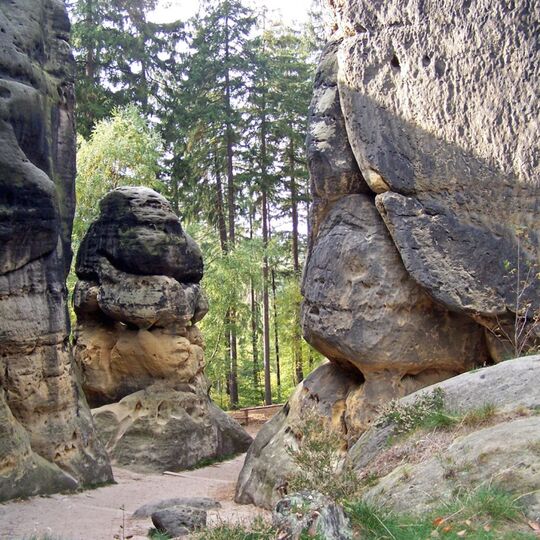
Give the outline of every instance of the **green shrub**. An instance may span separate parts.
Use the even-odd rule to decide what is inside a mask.
[[[304,490],[316,491],[338,502],[349,499],[357,494],[361,486],[358,477],[350,463],[344,462],[342,449],[344,442],[342,435],[332,426],[326,422],[313,410],[306,410],[295,428],[303,435],[297,449],[289,447],[287,450],[297,468],[296,472],[288,477],[288,491],[292,493]]]
[[[404,434],[409,433],[423,426],[446,427],[453,424],[449,416],[444,413],[444,391],[440,388],[435,388],[431,393],[424,393],[416,397],[413,403],[409,404],[403,404],[396,400],[391,401],[383,410],[381,415],[374,425],[378,426],[383,426],[391,424],[395,426],[396,434]]]

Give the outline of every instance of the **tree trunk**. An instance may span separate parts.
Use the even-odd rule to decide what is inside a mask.
[[[258,394],[261,388],[260,382],[259,369],[258,333],[258,308],[256,294],[253,279],[250,279],[250,289],[251,311],[251,329],[252,351],[252,371],[254,388]],[[252,207],[249,214],[250,239],[253,239],[253,232],[254,210]],[[265,397],[261,392],[261,398]]]
[[[228,249],[227,232],[224,209],[223,194],[223,189],[218,158],[217,147],[215,151],[214,162],[216,185],[216,203],[217,221],[222,252],[227,253]]]
[[[268,290],[269,272],[269,268],[268,257],[265,250],[263,265],[263,350],[264,370],[265,392],[265,404],[268,405],[272,404],[271,382],[270,373],[270,335],[269,312],[269,294]],[[266,250],[268,244],[268,226],[267,203],[267,198],[266,187],[263,187],[262,194],[262,221],[263,243]]]
[[[234,249],[235,239],[235,194],[233,160],[234,144],[233,140],[230,72],[229,15],[227,10],[225,17],[225,99],[226,121],[226,146],[227,168],[227,188],[228,222],[229,226],[228,233],[229,250]],[[234,305],[229,311],[228,320],[230,328],[229,339],[230,367],[230,376],[229,380],[231,408],[236,408],[239,402],[238,391],[238,370],[236,323],[236,315]]]
[[[275,346],[276,366],[277,391],[278,397],[278,401],[281,401],[281,371],[280,360],[279,337],[278,314],[277,308],[276,297],[276,292],[275,273],[273,269],[271,270],[272,292],[273,305],[274,327],[274,342]]]
[[[290,190],[292,217],[292,250],[294,274],[296,280],[301,280],[300,274],[298,230],[298,199],[295,175],[294,146],[292,138],[289,144],[289,162],[290,184]],[[293,353],[296,383],[298,384],[304,379],[303,366],[303,362],[300,311],[300,301],[295,301],[294,310]]]

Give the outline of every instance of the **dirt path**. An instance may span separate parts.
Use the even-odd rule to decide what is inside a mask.
[[[215,498],[221,502],[222,508],[218,511],[209,512],[209,522],[224,521],[250,521],[257,515],[264,515],[265,512],[253,506],[236,505],[233,501],[234,487],[244,459],[244,454],[230,461],[193,471],[187,471],[178,476],[155,474],[139,474],[122,469],[115,469],[114,474],[117,484],[75,494],[56,495],[0,504],[0,540],[21,540],[48,535],[56,540],[110,540],[122,538],[122,524],[125,519],[125,536],[132,536],[133,540],[147,539],[147,533],[152,524],[150,518],[135,521],[130,516],[141,505],[169,498],[189,496],[205,496]]]

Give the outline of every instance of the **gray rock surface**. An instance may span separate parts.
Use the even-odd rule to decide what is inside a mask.
[[[392,424],[373,428],[365,432],[348,453],[347,457],[361,476],[374,475],[382,465],[386,472],[377,479],[375,485],[366,489],[361,497],[368,503],[383,506],[392,511],[423,515],[451,500],[458,494],[471,494],[482,488],[491,487],[504,490],[519,499],[529,520],[540,520],[540,419],[538,412],[540,405],[540,388],[537,383],[540,367],[540,355],[512,360],[474,372],[466,373],[402,398],[401,405],[412,405],[418,396],[430,392],[436,387],[443,389],[444,410],[452,414],[463,414],[480,410],[487,405],[495,406],[495,414],[484,422],[454,426],[453,430],[428,433],[424,430],[414,432],[405,439],[396,439]],[[400,451],[394,448],[401,445]]]
[[[236,454],[247,451],[252,439],[239,424],[212,403],[208,398],[206,382],[201,376],[196,382],[173,385],[169,382],[157,383],[123,398],[120,402],[103,406],[93,410],[96,427],[114,463],[139,472],[177,471],[195,466],[201,460]]]
[[[310,158],[310,188],[314,198],[311,210],[312,237],[317,235],[319,225],[336,200],[346,195],[362,193],[370,193],[370,189],[363,179],[348,140],[345,123],[341,109],[337,80],[338,67],[336,53],[340,42],[336,40],[328,43],[322,53],[316,75],[310,112],[310,122],[307,140],[307,147]]]
[[[145,504],[139,508],[133,513],[133,517],[139,519],[152,516],[151,515],[155,512],[175,506],[181,506],[206,510],[221,508],[221,504],[216,500],[206,497],[183,497],[179,498],[175,498],[162,500],[154,503]]]
[[[411,403],[418,395],[430,392],[436,387],[443,389],[445,406],[450,410],[463,412],[489,404],[493,405],[500,410],[511,409],[522,407],[533,409],[540,409],[540,387],[537,383],[540,379],[540,355],[533,355],[503,362],[499,364],[465,373],[432,386],[427,387],[403,398],[403,403]]]
[[[420,515],[440,506],[459,492],[472,491],[482,486],[495,486],[519,496],[529,518],[536,521],[540,520],[540,417],[533,416],[528,418],[519,418],[479,430],[459,438],[447,448],[415,465],[405,464],[397,467],[364,494],[363,499],[372,504],[384,505],[394,511]]]
[[[515,280],[508,275],[505,260],[515,269],[518,255],[533,264],[539,262],[539,151],[535,133],[539,126],[538,95],[540,91],[539,47],[534,26],[540,15],[539,5],[525,0],[514,3],[483,1],[471,3],[402,1],[394,0],[381,5],[362,0],[342,0],[335,9],[338,34],[344,36],[339,47],[338,88],[350,143],[364,177],[376,193],[370,178],[383,178],[389,191],[377,197],[377,205],[386,220],[409,274],[437,300],[452,309],[491,316],[514,310]],[[538,305],[538,283],[528,297]]]
[[[65,281],[71,258],[70,239],[74,208],[75,146],[73,83],[72,72],[74,64],[69,45],[69,23],[63,2],[56,0],[22,0],[17,2],[3,2],[0,8],[0,375],[2,430],[0,449],[0,499],[58,491],[112,480],[112,475],[106,454],[94,434],[90,412],[74,376],[67,315]]]
[[[130,324],[138,328],[148,329],[154,327],[159,327],[163,328],[175,324],[182,327],[188,326],[192,321],[196,322],[204,316],[208,309],[207,301],[198,284],[182,284],[170,277],[158,275],[139,276],[118,271],[105,260],[100,262],[99,274],[100,278],[100,286],[97,293],[97,303],[100,310],[111,319]]]
[[[425,292],[409,277],[370,195],[351,195],[340,198],[334,205],[320,226],[304,275],[304,297],[302,322],[306,339],[328,358],[334,361],[352,365],[368,379],[372,373],[394,372],[397,381],[407,374],[417,374],[428,369],[458,373],[485,359],[484,331],[467,316],[453,313],[435,304]]]
[[[144,275],[159,275],[171,277],[182,283],[197,283],[201,280],[203,273],[202,255],[198,246],[188,234],[183,231],[180,221],[165,198],[153,190],[145,187],[120,187],[111,192],[100,202],[100,217],[90,227],[81,244],[77,257],[76,272],[80,279],[97,279],[101,259],[105,257],[119,270],[129,274]]]
[[[304,379],[283,408],[268,422],[262,427],[249,450],[237,483],[235,501],[244,504],[253,504],[271,509],[287,490],[287,477],[295,471],[295,466],[287,448],[297,449],[302,439],[302,422],[306,415],[315,412],[320,415],[323,423],[327,423],[342,435],[344,444],[347,440],[347,400],[362,386],[362,378],[352,372],[330,362],[318,368]],[[350,406],[354,408],[354,401]]]
[[[186,536],[191,532],[202,528],[206,526],[207,513],[206,510],[189,506],[175,506],[156,511],[151,516],[153,523],[158,530],[166,533],[171,537]]]
[[[351,524],[342,507],[319,493],[305,491],[285,497],[276,504],[272,517],[274,527],[278,529],[277,536],[280,540],[297,540],[308,537],[316,537],[328,540],[351,540],[353,536]]]

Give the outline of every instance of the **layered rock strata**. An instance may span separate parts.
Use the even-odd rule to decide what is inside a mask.
[[[74,375],[67,314],[65,280],[71,259],[70,238],[74,207],[75,149],[73,82],[72,77],[73,60],[69,45],[69,23],[63,2],[56,0],[23,0],[1,4],[0,9],[0,418],[0,500],[16,497],[65,490],[113,480],[106,453],[94,433],[90,412]]]
[[[367,428],[383,403],[441,380],[535,344],[534,313],[539,314],[540,214],[539,154],[535,134],[538,129],[539,49],[532,22],[538,19],[540,9],[524,0],[510,6],[503,2],[451,3],[402,2],[398,0],[376,4],[359,0],[334,0],[329,3],[335,17],[335,32],[322,54],[315,81],[307,143],[313,201],[310,218],[311,233],[303,283],[302,321],[305,339],[337,365],[362,380],[355,388],[341,387],[347,393],[342,418],[344,440],[351,442]],[[238,483],[237,500],[271,506],[281,481],[267,463],[289,442],[279,441],[282,433],[294,431],[295,399],[290,406],[254,444]],[[515,323],[531,330],[528,344],[507,342],[505,334],[515,341]],[[325,366],[313,373],[301,388],[327,375]],[[256,487],[250,478],[264,479],[265,487]],[[319,396],[305,395],[317,407]]]
[[[204,373],[203,337],[196,325],[208,311],[208,303],[199,283],[203,275],[202,255],[197,245],[183,230],[169,203],[155,191],[141,187],[123,187],[110,192],[100,203],[100,216],[90,227],[82,242],[77,258],[76,271],[79,278],[74,293],[74,308],[78,318],[75,336],[75,357],[80,368],[83,389],[91,405],[96,407],[94,417],[100,434],[115,462],[139,470],[186,469],[201,460],[245,451],[252,440],[238,424],[211,403]]]

